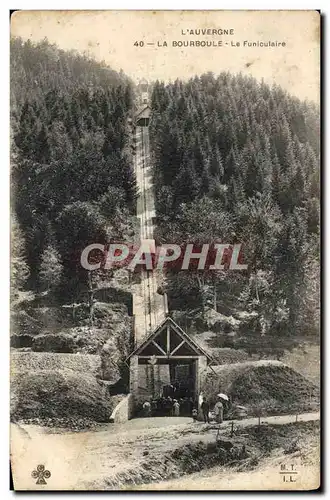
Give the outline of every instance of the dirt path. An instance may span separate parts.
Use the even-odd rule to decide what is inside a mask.
[[[145,461],[146,455],[161,456],[177,447],[190,443],[201,441],[208,442],[214,442],[217,431],[216,424],[193,423],[191,418],[177,417],[156,417],[148,419],[135,419],[123,424],[107,424],[96,430],[77,433],[60,430],[50,432],[50,429],[36,426],[11,424],[12,451],[12,464],[14,473],[19,489],[84,489],[92,487],[96,489],[102,489],[107,479],[135,468]],[[31,477],[31,471],[42,463],[52,474],[46,486],[37,486]],[[272,416],[260,421],[281,425],[296,421],[294,416]],[[307,421],[319,419],[319,412],[299,415],[298,421]],[[239,427],[257,424],[257,419],[250,418],[242,421],[235,421],[234,425]],[[232,422],[226,422],[220,427],[224,430],[230,426]]]
[[[139,418],[133,419],[124,424],[116,424],[112,425],[114,433],[122,432],[126,433],[136,429],[150,429],[159,427],[183,425],[188,423],[192,423],[192,418],[188,417],[152,417],[150,418]],[[320,419],[320,412],[311,412],[307,413],[299,414],[297,419],[296,415],[282,415],[262,417],[261,419],[261,423],[276,424],[282,425],[297,421],[308,421]],[[240,420],[233,420],[234,424],[238,426],[242,426],[258,425],[258,417],[253,417]],[[229,420],[222,423],[220,427],[228,427],[232,424]],[[199,422],[193,425],[204,425]],[[210,424],[210,427],[217,425],[215,424]],[[108,428],[110,432],[112,428]]]

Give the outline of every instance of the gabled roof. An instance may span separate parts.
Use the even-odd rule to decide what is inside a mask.
[[[186,334],[176,322],[172,318],[168,316],[157,327],[128,357],[127,362],[133,355],[142,355],[144,351],[147,351],[148,347],[151,346],[158,351],[159,355],[161,356],[170,358],[175,355],[175,356],[180,357],[180,350],[183,349],[189,350],[195,356],[206,356],[209,361],[213,361],[211,356]],[[168,326],[170,329],[170,334],[175,335],[175,340],[177,345],[167,346],[161,344],[157,342],[157,336],[159,339],[162,332],[167,331]],[[146,355],[152,356],[151,353]]]
[[[136,115],[136,119],[137,119],[143,114],[147,112],[150,116],[152,109],[151,111],[151,107],[148,105],[146,105],[146,106],[139,110],[139,111]]]

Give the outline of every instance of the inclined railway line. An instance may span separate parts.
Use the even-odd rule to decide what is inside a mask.
[[[141,241],[146,240],[153,240],[153,224],[151,214],[152,214],[153,200],[152,191],[148,177],[150,170],[149,138],[148,127],[138,126],[136,129],[136,176],[138,183],[139,190],[138,209],[138,214],[141,223],[140,232],[140,237]],[[144,319],[145,333],[156,327],[158,319],[155,300],[157,292],[157,280],[154,272],[144,268],[141,271],[141,284],[143,299]]]

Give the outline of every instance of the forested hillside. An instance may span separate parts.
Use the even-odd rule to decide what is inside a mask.
[[[48,351],[53,357],[46,358],[60,363],[62,353],[72,353],[71,364],[75,353],[100,355],[100,378],[116,382],[122,375],[122,364],[131,349],[130,295],[128,291],[116,289],[117,283],[112,270],[86,271],[80,264],[81,251],[89,244],[132,239],[136,228],[135,203],[137,191],[131,151],[131,133],[129,121],[134,112],[133,84],[122,72],[117,73],[107,66],[75,52],[66,52],[45,41],[34,44],[14,38],[11,42],[11,174],[12,196],[11,281],[12,305],[11,346],[22,351],[34,351],[38,354],[33,372],[42,385],[43,353]],[[21,377],[30,372],[16,358],[13,369]],[[50,365],[52,369],[66,372],[68,365]],[[89,373],[92,383],[96,383],[94,374]],[[30,353],[18,352],[18,356]]]
[[[91,288],[87,271],[80,267],[80,253],[89,243],[104,243],[111,238],[123,238],[126,230],[132,231],[130,227],[136,193],[136,186],[129,145],[128,119],[133,110],[132,82],[123,74],[115,72],[105,65],[73,52],[66,52],[45,41],[37,44],[14,38],[11,43],[11,107],[13,246],[12,286],[14,295],[18,290],[31,290],[35,292],[47,292],[62,302],[79,300],[81,290]]]
[[[216,77],[209,73],[185,82],[178,80],[167,85],[157,81],[153,87],[152,104],[153,115],[150,132],[154,169],[158,229],[157,236],[159,242],[178,243],[241,243],[244,263],[248,264],[248,271],[200,272],[182,271],[177,274],[167,272],[167,286],[171,308],[185,327],[195,317],[215,309],[223,319],[222,330],[218,346],[249,347],[251,342],[258,348],[266,337],[269,346],[277,339],[284,347],[286,339],[318,335],[319,294],[318,286],[319,240],[319,109],[313,104],[299,101],[278,87],[270,87],[251,78],[223,73]]]

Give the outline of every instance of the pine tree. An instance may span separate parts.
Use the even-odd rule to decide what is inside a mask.
[[[48,291],[56,289],[60,282],[63,269],[63,266],[60,260],[60,256],[57,250],[51,246],[47,246],[42,255],[39,274],[39,278],[41,286],[44,290]]]
[[[123,222],[130,218],[128,207],[132,212],[136,193],[135,178],[131,163],[127,156],[127,116],[132,110],[132,83],[124,74],[120,74],[87,57],[63,51],[45,41],[35,44],[12,40],[12,101],[16,104],[12,116],[12,127],[17,158],[12,170],[12,180],[15,191],[15,208],[20,225],[24,232],[26,257],[30,270],[29,284],[34,290],[38,289],[39,269],[45,250],[49,245],[60,250],[63,267],[61,285],[65,293],[73,282],[73,290],[80,279],[85,280],[76,265],[77,249],[70,247],[71,241],[68,234],[63,235],[65,244],[56,230],[55,239],[49,242],[46,235],[48,226],[54,227],[63,215],[68,204],[87,203],[101,216],[104,226],[98,228],[97,235],[103,235],[109,222],[99,214],[98,202],[106,216],[112,207],[105,208],[107,193],[109,205],[114,201],[108,191],[109,186],[117,190],[117,201],[116,214]],[[72,233],[84,242],[85,222],[77,209],[75,225],[67,218],[66,222]],[[85,218],[90,219],[85,210]]]
[[[11,225],[11,293],[12,297],[17,296],[18,292],[24,289],[24,285],[25,286],[30,273],[29,268],[26,261],[25,244],[22,232],[15,216],[12,216]]]
[[[176,206],[180,205],[182,203],[186,203],[191,201],[195,199],[200,193],[201,185],[195,170],[193,161],[188,164],[188,162],[179,172],[174,182],[173,189],[174,198],[174,202]]]
[[[35,154],[34,156],[36,161],[40,163],[48,163],[50,158],[50,152],[47,135],[46,129],[44,125],[45,124],[43,124],[40,131],[37,136],[36,139],[36,149]]]

